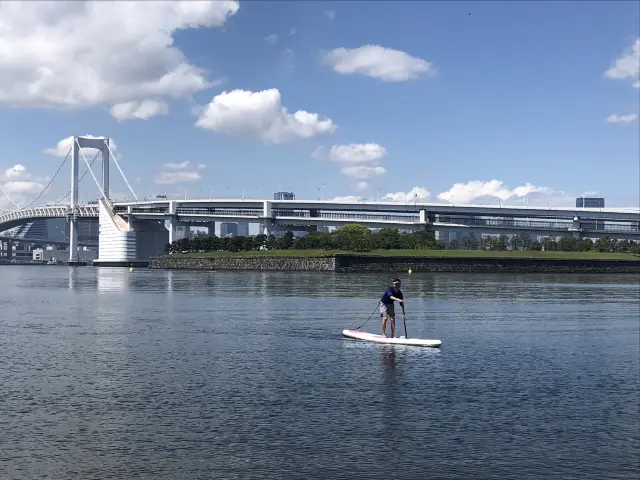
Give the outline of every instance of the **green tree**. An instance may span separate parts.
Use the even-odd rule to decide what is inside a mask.
[[[347,224],[337,230],[334,236],[337,248],[341,250],[362,251],[367,251],[371,250],[372,244],[372,233],[370,229],[364,226],[357,224]]]
[[[269,250],[276,250],[278,246],[278,243],[276,238],[273,234],[269,234],[266,241],[266,249]]]
[[[510,242],[511,250],[516,251],[520,250],[522,248],[523,244],[522,238],[518,235],[514,235],[510,238]]]
[[[294,235],[292,231],[288,230],[283,236],[280,240],[279,245],[280,249],[284,250],[289,249],[293,246],[294,240]]]
[[[250,236],[246,236],[248,237],[243,237],[242,250],[246,251],[250,251],[254,249],[254,238]]]
[[[521,245],[523,250],[529,250],[533,241],[528,233],[522,233],[524,234],[520,235],[519,236],[521,243]]]
[[[386,228],[382,228],[375,234],[373,234],[373,247],[380,249],[397,249],[401,248],[402,239],[398,229]]]
[[[253,249],[256,250],[261,250],[266,245],[267,237],[265,234],[261,233],[253,237]]]

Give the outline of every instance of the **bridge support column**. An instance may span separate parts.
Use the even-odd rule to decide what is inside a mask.
[[[188,234],[190,230],[190,223],[180,222],[174,217],[169,220],[169,243],[172,243],[183,238],[188,238]]]
[[[270,201],[263,201],[263,222],[261,223],[260,232],[268,236],[273,228],[273,221],[272,206]]]
[[[580,217],[575,216],[572,221],[572,224],[569,230],[569,231],[573,239],[580,240],[582,237],[582,228],[581,221]]]
[[[69,262],[70,264],[78,261],[78,234],[77,230],[78,226],[77,221],[77,216],[76,212],[78,204],[78,175],[79,147],[77,137],[73,137],[71,175],[71,189],[69,227]]]
[[[419,216],[420,230],[429,230],[432,228],[433,224],[436,220],[436,215],[433,213],[431,213],[424,209],[419,210]]]

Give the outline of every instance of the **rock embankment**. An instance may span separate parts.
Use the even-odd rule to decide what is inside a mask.
[[[278,271],[319,271],[350,272],[406,272],[409,268],[414,272],[448,272],[471,273],[477,272],[542,273],[627,273],[640,274],[640,261],[626,260],[568,260],[512,258],[471,258],[465,257],[453,258],[374,256],[369,255],[305,256],[281,256],[195,257],[176,254],[151,259],[149,267],[156,269],[213,270],[255,270]]]

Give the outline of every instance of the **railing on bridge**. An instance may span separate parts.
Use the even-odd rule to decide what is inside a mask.
[[[448,223],[461,224],[471,226],[483,226],[522,229],[541,230],[569,230],[572,226],[572,222],[567,220],[563,221],[527,220],[479,218],[447,216],[440,216],[439,221],[443,223]],[[637,224],[623,225],[601,221],[595,221],[587,222],[581,221],[581,230],[587,230],[635,233],[639,231]]]
[[[179,215],[200,215],[204,216],[211,215],[225,216],[252,217],[256,218],[263,215],[263,209],[229,209],[219,208],[197,207],[180,207],[175,211]]]
[[[409,224],[419,223],[419,215],[413,213],[399,214],[353,212],[341,212],[317,210],[313,212],[309,210],[273,209],[271,214],[276,218],[285,219],[289,218],[318,220],[363,221],[395,222]],[[438,215],[438,222],[477,227],[531,230],[549,230],[566,231],[572,228],[572,220],[530,220],[495,218],[482,218],[467,216],[450,216]],[[177,207],[176,214],[186,216],[196,216],[229,217],[253,219],[261,218],[264,214],[262,209],[245,209],[210,207],[185,207]],[[582,230],[607,231],[625,233],[638,233],[638,225],[624,225],[596,220],[581,224]],[[164,215],[168,214],[168,206],[155,206],[148,206],[132,207],[132,214],[151,214]],[[128,206],[115,206],[116,213],[127,213]]]

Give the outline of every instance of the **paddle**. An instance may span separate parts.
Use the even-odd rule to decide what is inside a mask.
[[[406,326],[405,311],[404,302],[400,304],[402,308],[403,312],[403,321],[405,332],[405,338],[409,339],[408,338],[408,336]]]

